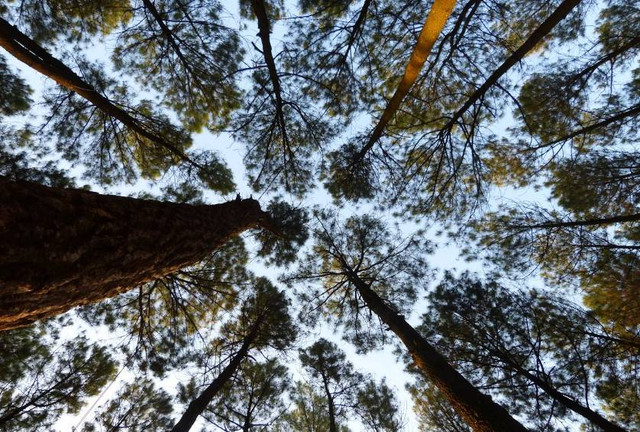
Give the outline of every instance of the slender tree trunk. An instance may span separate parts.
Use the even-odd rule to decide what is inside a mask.
[[[237,200],[211,206],[168,203],[98,194],[82,190],[52,188],[25,182],[14,182],[0,176],[0,331],[29,324],[37,320],[62,313],[76,306],[103,300],[202,260],[232,237],[252,227],[268,226],[270,219],[255,200]]]
[[[594,131],[625,120],[633,121],[632,118],[640,114],[640,104],[636,104],[628,108],[602,120],[583,127],[579,129],[577,129],[562,137],[532,148],[532,150],[536,150],[552,146],[579,136],[585,136]]]
[[[191,402],[182,416],[172,429],[171,432],[188,432],[195,422],[200,414],[205,410],[213,398],[219,393],[222,388],[233,376],[243,361],[247,356],[251,346],[258,334],[263,320],[259,319],[245,339],[241,347],[229,363],[220,374],[196,399]]]
[[[471,96],[453,115],[442,130],[450,130],[468,109],[484,96],[487,91],[498,82],[499,79],[517,63],[523,59],[525,55],[540,43],[544,37],[574,9],[582,0],[564,0],[556,9],[529,37],[516,51],[511,54]]]
[[[368,13],[372,0],[365,0],[362,6],[355,23],[354,23],[352,31],[346,44],[346,48],[344,52],[344,62],[346,62],[350,52],[357,39],[362,32]]]
[[[356,163],[361,160],[380,138],[387,125],[398,110],[402,102],[415,82],[427,59],[435,42],[441,33],[456,3],[456,0],[435,0],[424,23],[423,27],[409,60],[402,78],[392,97],[388,103],[378,122],[371,133],[367,142],[355,157]]]
[[[276,116],[281,132],[283,140],[283,144],[287,147],[288,143],[284,113],[284,102],[282,98],[282,92],[279,77],[274,60],[270,38],[271,27],[264,0],[251,0],[252,9],[257,19],[260,37],[263,49],[263,55],[268,69],[270,80],[272,84],[275,101]]]
[[[502,407],[496,403],[488,396],[484,395],[451,366],[443,356],[397,313],[391,308],[353,271],[349,270],[349,279],[355,286],[370,310],[374,312],[402,341],[407,348],[419,370],[438,388],[468,425],[476,432],[527,432],[526,428],[517,421]]]
[[[544,380],[515,364],[511,362],[508,362],[517,372],[538,386],[553,399],[567,408],[583,417],[606,432],[627,432],[627,430],[609,421],[600,414],[581,404],[575,400],[566,396],[560,392],[554,387]]]
[[[0,17],[0,46],[16,58],[30,67],[55,81],[62,86],[84,98],[106,114],[116,119],[142,137],[151,141],[164,148],[182,160],[202,170],[206,169],[188,157],[183,151],[143,124],[130,113],[116,105],[98,91],[91,85],[43,48],[8,22]]]
[[[324,387],[327,398],[328,404],[328,409],[330,424],[329,428],[329,432],[337,432],[336,418],[335,413],[335,407],[333,398],[329,389],[327,379],[324,372],[321,372]]]
[[[507,228],[512,229],[540,229],[563,228],[587,226],[593,226],[608,225],[616,223],[632,222],[636,222],[640,221],[640,214],[632,214],[628,215],[621,215],[608,217],[580,220],[582,221],[554,221],[530,225],[507,225]]]

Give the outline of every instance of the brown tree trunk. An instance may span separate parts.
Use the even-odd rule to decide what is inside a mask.
[[[168,203],[98,194],[82,190],[52,188],[25,182],[14,182],[0,176],[0,331],[30,324],[37,320],[62,313],[74,307],[103,300],[202,260],[232,237],[252,227],[268,226],[269,219],[256,200],[237,200],[215,205],[195,205]]]
[[[335,411],[335,407],[333,397],[329,389],[328,385],[328,381],[324,371],[321,371],[324,389],[327,397],[328,404],[329,424],[330,422],[329,428],[329,432],[338,432],[337,428]]]
[[[391,308],[361,279],[353,271],[349,270],[349,279],[353,283],[370,310],[374,312],[402,341],[407,348],[413,359],[417,368],[438,388],[458,413],[475,432],[527,432],[527,429],[516,420],[502,407],[496,403],[488,396],[483,394],[454,369],[440,353],[430,344],[400,315]]]
[[[116,119],[139,135],[161,146],[182,160],[202,170],[206,170],[203,166],[190,159],[183,151],[135,118],[131,113],[116,105],[98,91],[91,85],[43,48],[8,22],[0,17],[0,46],[19,60],[44,75],[54,80],[60,85],[84,98],[106,114]]]
[[[262,51],[269,74],[273,89],[275,100],[276,117],[282,134],[283,145],[287,148],[289,145],[286,128],[284,109],[284,102],[282,98],[282,91],[270,40],[271,25],[269,19],[266,7],[264,0],[251,0],[252,9],[256,17],[258,24],[259,32],[258,34],[261,40],[263,51]]]
[[[610,225],[615,223],[634,222],[640,221],[640,214],[636,213],[637,214],[622,215],[573,221],[553,221],[529,225],[507,225],[507,228],[512,229],[521,229],[525,230],[534,229],[541,229],[564,228],[574,227],[591,226]]]
[[[191,428],[199,416],[207,407],[213,398],[219,393],[222,388],[233,376],[243,361],[247,356],[250,348],[259,333],[262,319],[259,319],[244,341],[241,347],[229,363],[207,388],[195,399],[189,405],[178,422],[172,428],[171,432],[188,432]]]
[[[563,405],[570,410],[580,415],[606,432],[627,432],[627,430],[611,422],[597,412],[592,410],[588,407],[581,404],[575,400],[566,396],[546,381],[531,373],[513,362],[508,362],[517,372],[525,377],[535,384],[557,402]]]
[[[426,19],[418,39],[410,57],[402,78],[392,97],[387,104],[385,109],[364,146],[358,153],[355,158],[356,162],[362,160],[375,144],[382,136],[383,132],[388,124],[399,109],[402,102],[417,79],[428,57],[435,42],[441,33],[456,3],[456,0],[435,0]]]
[[[486,92],[497,83],[500,78],[525,57],[527,53],[537,46],[581,1],[582,0],[564,0],[554,11],[529,37],[524,43],[503,62],[469,98],[452,116],[442,130],[447,131],[451,130],[455,124],[471,106],[483,98]]]

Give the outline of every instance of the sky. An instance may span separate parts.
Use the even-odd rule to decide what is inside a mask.
[[[390,346],[382,352],[373,352],[365,356],[357,354],[352,346],[340,341],[334,329],[324,323],[317,335],[338,342],[340,346],[347,354],[347,358],[354,363],[356,369],[371,373],[378,378],[385,377],[388,384],[396,390],[402,412],[406,421],[405,431],[412,432],[418,429],[412,414],[412,402],[404,387],[409,379],[403,370],[403,365],[398,362]],[[257,196],[248,186],[242,159],[244,150],[242,145],[236,143],[230,135],[224,134],[216,136],[206,132],[194,136],[194,148],[217,149],[234,174],[234,179],[242,198],[251,195],[265,203],[269,200],[269,196]],[[467,263],[460,256],[460,249],[454,244],[444,245],[447,239],[435,237],[436,226],[429,233],[433,240],[441,243],[430,258],[430,265],[441,273],[448,269],[470,269],[481,273],[485,270],[478,263]],[[91,419],[99,405],[108,401],[110,397],[118,388],[119,382],[132,378],[132,374],[124,368],[114,384],[109,387],[99,396],[88,402],[78,415],[63,417],[55,427],[60,431],[68,431],[73,426],[79,426],[84,419]],[[18,69],[35,91],[34,100],[38,98],[43,86],[51,85],[51,81],[8,57],[13,65]],[[97,185],[92,185],[93,190],[115,194],[133,195],[146,190],[150,187],[148,182],[140,182],[134,185],[121,186],[105,189]],[[539,200],[533,190],[505,190],[495,192],[504,200]],[[332,201],[325,191],[319,189],[302,203],[289,195],[289,200],[297,204],[325,206]],[[281,274],[278,270],[264,266],[257,260],[252,260],[251,269],[259,275],[264,276],[276,282]],[[99,59],[107,57],[105,47],[97,43],[89,52],[90,57]],[[370,212],[372,208],[350,206],[340,209],[343,214]],[[423,300],[417,302],[408,320],[413,324],[417,324]],[[222,196],[209,192],[204,195],[208,202],[215,203],[233,198],[230,196]],[[279,41],[282,35],[281,30],[276,26],[272,35],[274,52],[278,51]],[[361,130],[369,126],[369,119],[364,118],[350,126],[350,130]],[[168,378],[164,384],[173,388],[183,377],[176,375]],[[235,17],[237,10],[236,2],[223,1],[225,6]],[[244,31],[248,38],[257,32],[257,26],[253,23]],[[105,339],[110,336],[102,330],[93,334],[98,339]],[[508,126],[508,120],[496,123],[495,128],[502,129]],[[312,342],[312,337],[298,342],[298,346],[305,346]],[[406,227],[408,233],[411,227]]]

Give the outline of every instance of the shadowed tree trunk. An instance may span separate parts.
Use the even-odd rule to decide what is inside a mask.
[[[191,428],[201,413],[204,412],[211,401],[220,391],[225,384],[231,379],[243,361],[248,355],[250,347],[258,335],[263,320],[258,320],[250,332],[245,339],[241,347],[229,363],[207,388],[195,399],[190,403],[180,419],[171,430],[171,432],[188,432]]]
[[[522,375],[534,383],[558,403],[563,405],[570,410],[583,417],[606,432],[627,432],[627,430],[619,426],[608,420],[599,413],[581,404],[577,401],[565,395],[547,381],[532,373],[523,368],[514,362],[510,361],[507,363],[514,368],[516,372]]]
[[[582,0],[564,0],[554,11],[528,38],[524,43],[503,62],[469,98],[452,116],[442,130],[447,131],[451,130],[456,123],[470,107],[483,98],[487,91],[498,82],[500,78],[519,62],[534,48],[574,9]]]
[[[169,203],[105,195],[74,189],[57,189],[24,182],[16,182],[0,177],[0,331],[30,324],[37,320],[63,313],[76,306],[100,301],[204,259],[230,238],[252,227],[269,227],[270,219],[254,199],[237,200],[215,205],[193,205]]]
[[[0,46],[19,60],[40,73],[54,80],[60,85],[84,98],[106,114],[116,119],[136,133],[166,149],[180,159],[201,170],[206,170],[203,166],[189,158],[184,152],[157,133],[147,127],[130,113],[112,102],[67,66],[39,45],[8,22],[0,17]]]
[[[356,288],[369,309],[375,313],[401,340],[408,350],[412,357],[416,366],[428,380],[438,388],[458,413],[475,432],[527,432],[528,430],[516,420],[502,407],[496,403],[488,396],[483,394],[450,365],[444,357],[417,331],[400,315],[385,303],[344,261],[342,265],[347,273],[350,280]]]
[[[330,423],[329,428],[329,432],[338,432],[336,422],[335,409],[333,397],[329,389],[328,380],[323,370],[321,373],[324,388],[327,399],[328,404],[329,422]]]

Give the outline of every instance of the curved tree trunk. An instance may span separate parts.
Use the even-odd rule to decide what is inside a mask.
[[[475,432],[527,432],[527,429],[516,420],[502,407],[496,403],[488,396],[483,394],[454,369],[440,353],[430,344],[400,315],[391,308],[361,279],[353,271],[349,270],[349,279],[353,283],[369,309],[375,313],[402,341],[411,355],[417,368],[438,388],[458,413]]]
[[[0,331],[30,324],[37,320],[62,313],[74,307],[103,300],[202,260],[232,237],[250,228],[269,225],[269,219],[256,200],[237,200],[215,205],[195,205],[168,203],[99,194],[82,190],[52,188],[25,182],[16,182],[0,177]]]

